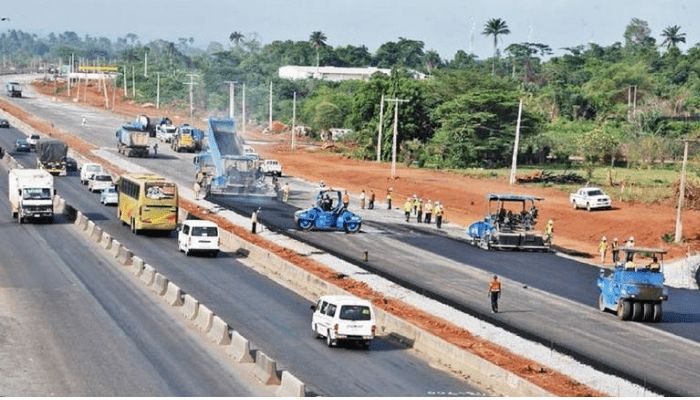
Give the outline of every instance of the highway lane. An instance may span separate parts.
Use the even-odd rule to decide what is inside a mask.
[[[434,392],[448,392],[465,396],[479,393],[478,389],[451,374],[433,368],[410,351],[387,340],[379,339],[372,344],[370,351],[352,347],[328,349],[323,341],[313,338],[310,327],[311,312],[308,301],[244,266],[230,254],[222,253],[219,258],[188,257],[178,252],[174,234],[169,237],[148,236],[135,236],[117,220],[115,207],[100,206],[97,194],[90,194],[75,176],[57,178],[57,189],[64,198],[141,257],[209,307],[281,364],[307,383],[312,391],[321,395],[346,396],[424,396]],[[31,166],[34,162],[34,152],[22,158],[21,162]],[[10,135],[3,135],[0,144],[4,147]]]
[[[671,356],[668,369],[665,364],[657,366],[663,372],[653,376],[652,383],[673,392],[674,387],[668,386],[674,379],[673,366],[686,371],[686,378],[690,388],[695,375],[687,376],[687,357],[683,357],[684,346],[663,335],[658,339],[651,329],[637,329],[635,325],[617,322],[611,314],[592,315],[592,320],[576,321],[585,335],[573,339],[570,334],[571,325],[559,328],[557,322],[575,319],[580,311],[576,308],[564,309],[555,321],[547,321],[545,316],[503,314],[493,317],[487,314],[487,307],[478,296],[470,297],[464,289],[464,281],[474,277],[470,266],[482,271],[495,272],[505,277],[558,295],[585,306],[584,310],[589,311],[594,308],[598,290],[595,286],[596,268],[548,254],[496,252],[484,252],[451,239],[406,228],[404,224],[385,224],[366,222],[365,234],[353,235],[351,241],[343,234],[308,232],[299,232],[293,229],[291,217],[294,207],[279,204],[266,205],[261,216],[262,221],[288,234],[356,263],[364,250],[386,256],[379,262],[371,262],[366,265],[373,271],[470,313],[477,314],[494,323],[512,328],[522,334],[546,343],[555,342],[562,349],[603,368],[611,368],[622,375],[636,377],[640,384],[649,372],[635,361],[647,358],[648,339],[657,339],[669,354],[683,359],[675,360]],[[671,289],[671,299],[665,306],[665,322],[653,328],[698,341],[700,318],[693,306],[700,303],[699,292]],[[178,183],[191,186],[191,156],[170,154],[166,151],[163,159],[129,159],[170,177],[176,170]],[[72,127],[79,119],[74,113],[71,117],[69,111],[74,105],[61,105],[59,109],[44,102],[36,109],[48,114],[50,119]],[[75,132],[86,139],[112,149],[114,136],[92,131],[88,135],[76,126]],[[311,193],[295,193],[292,204],[301,207],[308,207]],[[231,206],[243,214],[249,214],[255,204],[239,204]],[[599,345],[600,337],[608,335],[617,346]],[[104,121],[101,113],[95,111],[95,120]],[[629,344],[629,337],[639,337],[639,341]],[[30,101],[26,107],[35,107]]]
[[[244,396],[269,395],[253,378],[233,371],[225,357],[212,355],[210,347],[202,343],[180,318],[174,318],[163,310],[164,306],[128,280],[111,258],[99,251],[96,246],[86,245],[84,237],[61,215],[54,224],[19,224],[10,218],[7,190],[7,171],[4,166],[0,168],[0,250],[0,372],[0,396]]]

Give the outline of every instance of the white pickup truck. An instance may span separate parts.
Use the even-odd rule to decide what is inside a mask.
[[[574,209],[585,208],[589,211],[602,208],[609,209],[613,206],[610,197],[603,192],[600,188],[594,187],[584,187],[586,188],[581,188],[576,192],[570,194],[570,201]]]
[[[275,175],[281,178],[282,174],[282,167],[280,163],[276,160],[271,159],[267,159],[262,162],[260,167],[261,171],[266,175]]]

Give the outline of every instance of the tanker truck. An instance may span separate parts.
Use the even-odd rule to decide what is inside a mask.
[[[37,168],[46,170],[53,175],[67,176],[66,160],[68,147],[63,141],[52,139],[49,140],[39,140],[36,146],[36,150],[38,155],[37,160]]]

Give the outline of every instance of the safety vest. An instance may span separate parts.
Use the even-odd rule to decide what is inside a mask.
[[[417,198],[413,200],[413,205],[416,207],[420,206],[420,199]]]
[[[501,290],[501,282],[496,280],[490,281],[489,292],[500,292]]]
[[[549,220],[546,226],[546,233],[550,235],[553,233],[553,222]]]
[[[412,205],[410,201],[406,201],[404,205],[404,211],[406,212],[410,212],[412,209]]]
[[[343,203],[349,203],[350,199],[348,194],[344,194],[342,198]]]
[[[426,203],[424,207],[424,213],[427,214],[432,214],[433,208],[432,203]]]
[[[606,241],[601,241],[599,245],[599,252],[606,251],[608,246]]]
[[[436,217],[438,216],[442,216],[443,212],[443,209],[441,205],[439,205],[434,208],[434,215],[435,213]]]

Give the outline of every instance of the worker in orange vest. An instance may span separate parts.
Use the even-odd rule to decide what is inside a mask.
[[[501,283],[496,275],[494,274],[493,279],[490,283],[489,288],[489,294],[491,302],[492,313],[498,313],[498,300],[500,296],[501,292]]]
[[[348,194],[347,190],[345,190],[343,195],[342,198],[343,207],[346,209],[348,209],[350,198]]]

